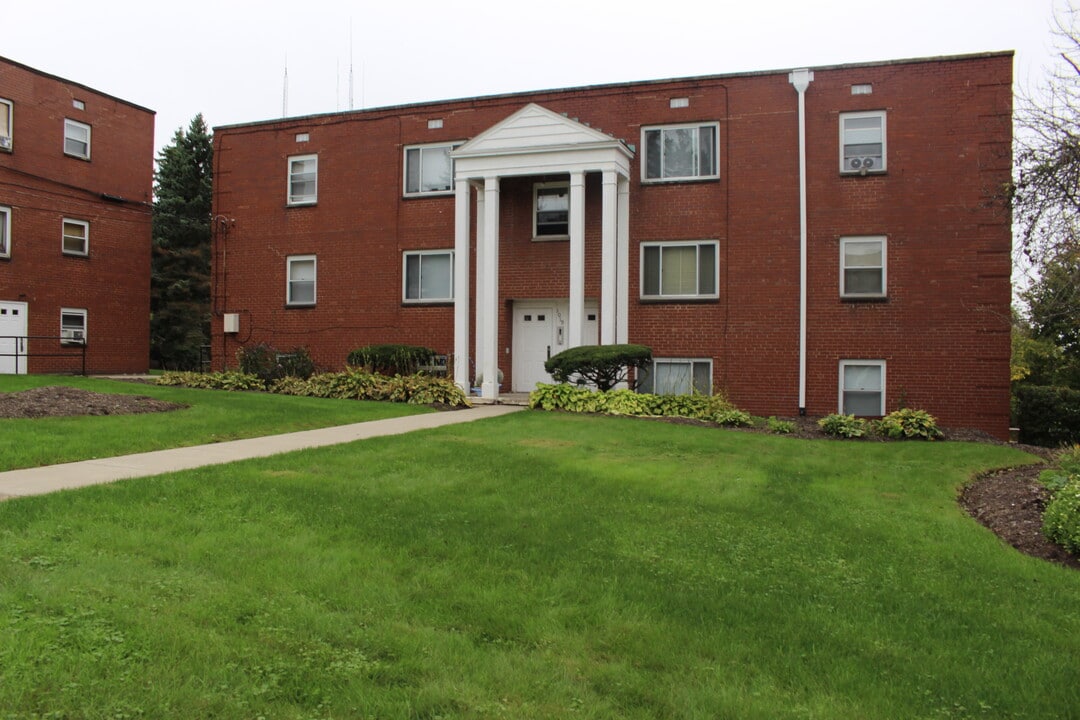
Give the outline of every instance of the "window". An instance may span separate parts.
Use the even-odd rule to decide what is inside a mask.
[[[679,299],[718,298],[718,275],[717,252],[718,243],[714,241],[698,242],[642,243],[641,298],[646,299]]]
[[[317,169],[318,159],[317,155],[306,155],[302,156],[293,156],[288,158],[288,205],[298,205],[315,204],[317,200]]]
[[[306,255],[304,256],[292,256],[287,258],[287,295],[286,304],[290,306],[301,306],[314,305],[316,301],[316,255]]]
[[[871,360],[845,360],[840,362],[840,413],[848,415],[865,416],[884,416],[885,392],[885,361]]]
[[[79,255],[88,255],[88,245],[89,223],[84,221],[68,219],[65,218],[62,222],[62,251],[64,254]]]
[[[886,239],[882,237],[850,237],[840,239],[840,293],[842,297],[853,298],[865,297],[869,298],[886,296]]]
[[[65,135],[64,144],[64,154],[71,156],[89,160],[91,148],[91,126],[69,119],[65,119],[64,131]]]
[[[61,308],[60,334],[62,345],[82,345],[86,343],[87,310],[81,309]]]
[[[569,236],[569,182],[556,182],[554,183],[538,183],[534,185],[533,237],[537,239],[546,238],[565,238]]]
[[[701,359],[655,359],[651,365],[643,368],[639,371],[637,388],[638,392],[662,395],[693,394],[711,395],[712,365],[711,360]]]
[[[13,111],[13,105],[11,101],[0,98],[0,151],[5,151],[10,152],[13,146],[12,137]]]
[[[718,178],[718,123],[698,125],[678,125],[648,128],[643,128],[643,145],[645,149],[645,158],[642,164],[644,181],[654,182]]]
[[[440,144],[432,145],[405,147],[405,195],[439,194],[451,192],[453,185],[453,163],[449,153],[459,144]]]
[[[860,174],[885,172],[886,166],[886,111],[874,111],[872,112],[844,113],[840,115],[840,172],[846,174]]]
[[[10,257],[11,216],[11,209],[7,207],[0,207],[0,257]]]
[[[404,301],[413,303],[430,302],[447,302],[453,300],[453,252],[448,250],[408,252],[404,254],[403,282],[404,288]]]

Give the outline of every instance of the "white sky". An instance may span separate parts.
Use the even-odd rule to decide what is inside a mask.
[[[289,116],[349,109],[350,25],[354,75],[353,106],[358,108],[580,85],[1015,49],[1014,73],[1019,88],[1035,84],[1051,61],[1050,19],[1056,0],[685,0],[669,3],[628,0],[474,0],[306,1],[177,0],[42,0],[4,4],[0,55],[157,111],[156,148],[160,148],[199,111],[211,126],[276,118],[282,114],[283,73],[288,56]]]

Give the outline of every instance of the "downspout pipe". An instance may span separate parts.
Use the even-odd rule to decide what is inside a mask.
[[[806,131],[805,94],[814,77],[813,72],[805,68],[791,71],[788,78],[798,94],[799,181],[800,245],[800,272],[799,289],[800,295],[799,316],[799,370],[798,411],[800,416],[806,416],[807,338],[807,192],[806,169]]]

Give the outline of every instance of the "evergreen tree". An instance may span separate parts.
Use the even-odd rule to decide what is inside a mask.
[[[151,296],[151,359],[156,366],[171,369],[198,369],[201,346],[209,344],[210,320],[210,292],[212,140],[200,113],[192,119],[186,132],[181,128],[176,131],[172,142],[159,153],[155,184]]]

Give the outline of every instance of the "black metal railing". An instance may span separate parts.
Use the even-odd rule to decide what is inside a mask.
[[[86,353],[87,345],[85,340],[73,340],[67,337],[61,336],[0,335],[0,341],[9,340],[15,340],[15,352],[0,352],[0,357],[14,357],[14,374],[20,373],[20,359],[35,358],[67,358],[80,359],[80,374],[86,376]],[[57,341],[57,345],[62,351],[36,351],[35,346],[49,348],[53,343],[28,343],[35,340],[46,341]]]

